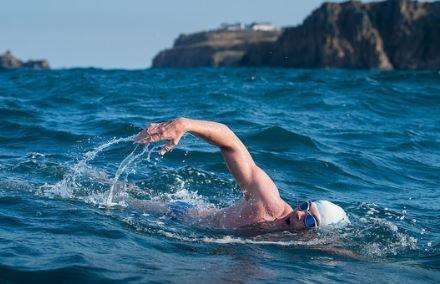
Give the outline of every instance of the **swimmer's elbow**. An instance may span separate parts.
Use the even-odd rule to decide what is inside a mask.
[[[230,128],[225,124],[219,123],[218,125],[222,134],[225,138],[223,142],[220,146],[221,150],[230,151],[239,150],[241,145],[242,144],[240,140]]]

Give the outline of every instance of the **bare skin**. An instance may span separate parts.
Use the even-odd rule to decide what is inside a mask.
[[[268,229],[297,231],[305,229],[304,222],[306,212],[293,208],[282,199],[274,182],[254,161],[251,155],[245,146],[240,140],[226,125],[215,122],[189,119],[185,118],[179,118],[161,123],[154,123],[139,133],[135,143],[146,144],[165,140],[169,141],[159,153],[163,155],[172,150],[179,142],[185,133],[191,133],[216,146],[220,149],[229,170],[243,191],[243,199],[231,206],[207,215],[206,212],[193,212],[202,216],[204,221],[218,228],[233,229],[251,226],[261,226]],[[315,205],[311,203],[310,212],[319,222],[320,217]]]

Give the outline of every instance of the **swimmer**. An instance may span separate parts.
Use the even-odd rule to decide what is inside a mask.
[[[168,211],[175,215],[195,215],[203,217],[202,222],[222,229],[236,229],[256,226],[260,226],[273,230],[297,231],[322,227],[326,227],[349,223],[348,217],[343,209],[334,203],[325,200],[313,201],[306,201],[293,208],[287,202],[283,200],[273,180],[254,161],[250,153],[240,139],[225,125],[217,122],[197,120],[185,118],[179,118],[165,122],[152,124],[137,135],[135,142],[141,144],[146,144],[161,141],[169,141],[160,151],[161,156],[172,150],[186,133],[190,133],[218,147],[226,163],[229,170],[242,190],[243,198],[232,206],[216,211],[207,211],[203,212],[182,201],[176,201],[168,205]]]

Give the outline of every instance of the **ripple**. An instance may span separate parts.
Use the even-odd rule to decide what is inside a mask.
[[[407,71],[301,70],[274,68],[110,70],[76,68],[44,71],[20,70],[0,72],[0,271],[3,282],[45,282],[69,279],[85,282],[189,282],[196,277],[213,282],[253,282],[257,281],[288,282],[295,278],[319,282],[346,281],[348,276],[354,282],[374,281],[360,276],[364,271],[396,276],[395,281],[402,282],[404,278],[431,280],[439,268],[439,223],[438,218],[440,147],[439,104],[440,77],[436,71]],[[122,162],[135,148],[131,140],[148,122],[165,120],[179,116],[218,121],[229,125],[247,145],[255,160],[274,180],[287,202],[294,204],[301,199],[328,199],[340,204],[347,212],[353,224],[343,229],[329,232],[319,230],[310,234],[293,234],[285,233],[259,234],[201,228],[159,214],[147,214],[124,203],[124,199],[173,201],[181,199],[212,208],[228,206],[241,197],[241,191],[229,173],[218,149],[190,135],[185,136],[173,152],[161,158],[155,151],[141,155],[126,167]],[[111,189],[118,181],[126,190],[116,194],[118,205],[110,206],[107,201]],[[355,261],[349,254],[361,257],[361,261]]]
[[[313,152],[318,150],[317,144],[310,136],[303,135],[290,131],[278,126],[274,126],[261,130],[253,134],[245,136],[244,139],[245,141],[249,141],[249,144],[256,144],[262,147],[266,150],[275,151],[283,151],[290,150],[294,149],[294,151],[303,151],[308,150],[309,152]],[[273,143],[275,139],[278,142]]]

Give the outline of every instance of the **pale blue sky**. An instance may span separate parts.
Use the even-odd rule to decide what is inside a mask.
[[[57,0],[2,0],[0,12],[0,54],[9,49],[21,59],[40,58],[48,58],[53,68],[68,67],[137,68],[150,67],[152,57],[161,49],[172,46],[173,40],[181,33],[188,33],[217,27],[221,22],[238,22],[269,21],[278,26],[295,25],[300,23],[311,11],[323,2],[318,0],[229,0],[219,1],[197,0],[161,0],[157,1],[141,0],[77,0],[73,1]]]

